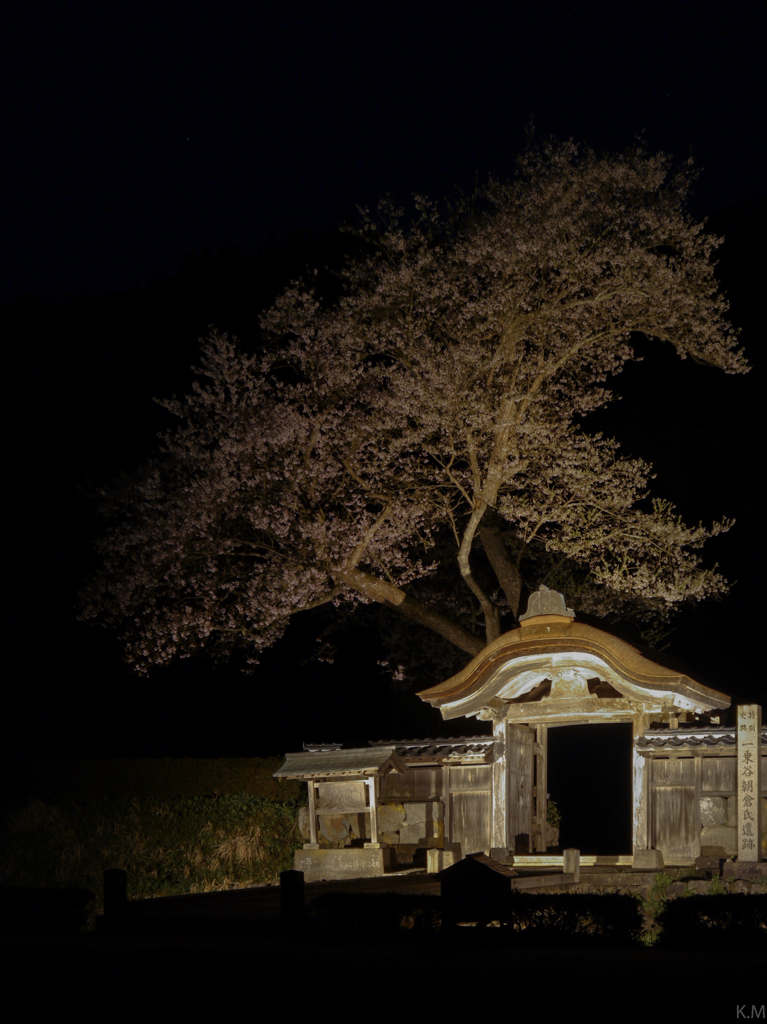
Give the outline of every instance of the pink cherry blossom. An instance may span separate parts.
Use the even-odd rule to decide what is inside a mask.
[[[340,273],[340,299],[327,303],[315,291],[317,277],[290,285],[262,318],[265,345],[252,353],[216,331],[203,343],[197,383],[186,397],[162,403],[176,419],[153,462],[103,496],[111,524],[101,544],[103,571],[87,586],[84,614],[121,629],[128,657],[140,670],[203,649],[224,655],[241,646],[254,658],[281,637],[291,616],[322,604],[381,602],[432,629],[472,655],[498,633],[501,606],[517,613],[525,551],[576,566],[597,592],[665,611],[724,592],[727,583],[699,560],[703,542],[731,524],[687,527],[667,501],[649,498],[650,465],[621,456],[616,441],[584,432],[582,418],[610,401],[609,382],[633,356],[636,335],[672,344],[678,353],[735,374],[747,370],[714,273],[714,251],[720,242],[685,212],[693,172],[638,147],[624,155],[599,156],[574,144],[552,142],[528,149],[512,182],[492,182],[446,214],[422,198],[409,220],[387,200],[374,215],[365,213],[351,240],[353,253]],[[421,600],[415,592],[449,557],[458,602]],[[480,616],[481,630],[458,611],[468,597]],[[499,579],[492,587],[474,567],[480,557]]]

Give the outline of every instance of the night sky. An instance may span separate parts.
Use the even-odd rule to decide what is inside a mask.
[[[140,462],[167,421],[151,397],[184,390],[208,324],[253,338],[260,309],[341,220],[385,193],[443,195],[493,174],[509,175],[531,118],[539,131],[618,151],[642,133],[650,150],[662,149],[703,168],[693,208],[726,236],[721,269],[753,371],[735,379],[656,350],[624,375],[624,399],[604,421],[632,453],[655,462],[657,493],[671,497],[688,520],[735,516],[733,533],[712,542],[709,556],[736,585],[724,603],[688,611],[679,619],[670,650],[695,676],[742,701],[765,699],[760,649],[762,630],[763,327],[765,170],[763,59],[765,8],[754,3],[532,4],[456,4],[48,4],[14,3],[4,35],[4,190],[2,319],[8,383],[9,489],[7,659],[4,749],[10,757],[252,756],[299,748],[304,740],[356,741],[444,733],[440,718],[411,695],[394,692],[377,669],[375,643],[351,634],[334,667],[309,661],[313,638],[297,628],[249,680],[234,667],[187,662],[138,680],[123,666],[115,639],[76,620],[76,593],[93,564],[92,543],[98,528],[87,489]]]

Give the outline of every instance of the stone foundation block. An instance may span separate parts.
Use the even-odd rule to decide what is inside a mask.
[[[402,803],[384,803],[379,806],[378,815],[379,831],[382,833],[396,833],[405,824],[406,818],[405,808]]]
[[[423,822],[443,821],[444,807],[442,802],[438,800],[433,801],[415,802],[409,802],[405,804],[406,822],[409,827]]]
[[[443,822],[439,821],[422,821],[416,824],[403,826],[400,830],[399,834],[401,843],[412,843],[420,845],[432,844],[441,842],[443,835]]]
[[[695,861],[695,869],[699,871],[706,871],[714,873],[718,875],[720,871],[721,861],[724,856],[724,850],[722,850],[722,858],[714,855],[701,854]]]
[[[369,816],[364,813],[356,814],[352,813],[344,817],[349,823],[350,837],[357,839],[370,840]]]
[[[633,870],[663,870],[664,864],[662,851],[651,849],[649,850],[635,850],[633,857]]]
[[[307,806],[300,806],[298,813],[298,825],[299,831],[304,841],[308,842],[310,838],[309,815],[309,810]]]
[[[727,799],[723,797],[714,797],[706,796],[700,798],[700,806],[701,826],[706,827],[719,826],[723,825],[727,822],[728,814]]]
[[[725,864],[723,868],[723,877],[732,878],[748,879],[767,883],[767,862],[746,862],[738,863],[737,861]]]
[[[349,818],[342,815],[319,814],[319,829],[320,833],[326,840],[332,844],[342,844],[350,839],[350,833]]]
[[[427,850],[427,873],[436,873],[456,863],[458,859],[458,854],[451,850],[433,849]]]
[[[737,832],[734,827],[721,825],[705,827],[701,829],[701,846],[718,846],[723,848],[727,856],[735,856],[737,853]]]
[[[303,871],[305,882],[351,878],[372,877],[382,875],[393,863],[393,850],[385,848],[348,848],[338,849],[297,850],[294,855],[294,870]]]

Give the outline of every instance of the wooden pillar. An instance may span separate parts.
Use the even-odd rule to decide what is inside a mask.
[[[505,719],[493,718],[493,736],[494,740],[492,770],[492,849],[498,852],[498,856],[507,857],[510,847],[509,822],[509,777],[507,756],[508,750],[508,724]]]
[[[378,848],[381,846],[380,842],[378,820],[378,810],[379,780],[378,776],[372,776],[366,779],[369,791],[370,825],[371,841],[364,844],[366,848]]]
[[[632,774],[633,850],[648,850],[650,845],[649,836],[650,813],[649,802],[649,765],[647,759],[639,752],[638,741],[650,726],[650,715],[638,713],[634,717],[632,725]]]
[[[696,843],[694,851],[696,858],[701,855],[701,831],[702,827],[700,806],[702,793],[702,757],[698,755],[694,757],[695,763],[695,782],[693,812],[694,812],[693,827],[693,833],[696,838]],[[652,766],[648,764],[648,771],[652,771]],[[650,787],[651,802],[652,804],[652,790]],[[649,827],[654,828],[652,820]]]
[[[535,851],[545,853],[547,848],[546,839],[547,805],[547,760],[548,726],[539,724],[536,729],[536,778],[535,801],[536,819],[538,826],[538,833],[535,840]]]
[[[443,849],[448,850],[452,850],[452,826],[450,782],[450,773],[451,769],[449,764],[445,764],[442,769],[443,803],[444,803],[443,822]]]
[[[761,858],[761,837],[763,825],[761,811],[760,775],[761,771],[761,705],[738,705],[737,712],[737,826],[738,862],[758,862]]]
[[[523,831],[528,835],[528,852],[532,853],[534,848],[533,837],[533,823],[534,817],[533,794],[534,760],[534,745],[535,733],[534,728],[527,726],[522,726],[521,745],[522,762],[520,766],[520,775],[518,780],[520,801],[520,818],[524,815],[525,827]]]
[[[310,837],[310,842],[304,845],[304,849],[313,849],[318,848],[317,809],[315,783],[313,779],[307,780],[308,792],[308,804]]]

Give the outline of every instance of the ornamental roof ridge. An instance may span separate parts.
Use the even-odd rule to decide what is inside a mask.
[[[566,606],[566,601],[564,595],[541,584],[538,591],[531,593],[525,613],[519,616],[518,621],[521,622],[535,617],[554,615],[569,618],[575,618],[575,612]]]
[[[696,681],[679,670],[651,660],[634,647],[612,634],[562,616],[552,615],[531,618],[492,641],[454,676],[418,693],[422,700],[439,709],[444,719],[493,714],[498,710],[496,698],[506,704],[529,691],[546,679],[553,680],[560,667],[578,673],[584,686],[586,678],[598,678],[612,685],[625,699],[673,707],[680,711],[703,712],[730,706],[730,697]],[[542,702],[535,710],[542,712]],[[531,724],[535,717],[525,719]]]

